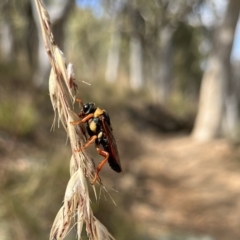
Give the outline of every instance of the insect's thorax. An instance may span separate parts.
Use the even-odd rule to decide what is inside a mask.
[[[100,108],[96,108],[95,112],[94,113],[94,118],[97,118],[104,114],[105,111]]]

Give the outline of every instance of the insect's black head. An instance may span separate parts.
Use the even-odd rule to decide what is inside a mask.
[[[85,103],[83,106],[82,112],[85,114],[93,113],[95,110],[95,104],[93,103]]]

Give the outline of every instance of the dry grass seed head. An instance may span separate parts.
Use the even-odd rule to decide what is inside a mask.
[[[95,175],[95,167],[92,158],[88,156],[85,151],[76,152],[75,149],[82,147],[85,141],[83,134],[79,125],[72,125],[71,122],[79,119],[77,115],[74,112],[70,111],[75,100],[75,96],[76,84],[74,83],[75,77],[73,70],[72,64],[68,64],[68,69],[66,69],[66,61],[61,51],[56,45],[52,34],[51,27],[50,18],[41,0],[35,0],[39,15],[41,27],[46,48],[52,67],[49,82],[49,88],[50,96],[54,112],[57,110],[58,116],[62,123],[70,139],[72,154],[70,169],[71,176],[66,189],[63,205],[59,211],[54,221],[50,234],[50,239],[62,240],[67,234],[69,232],[72,221],[76,216],[77,220],[78,233],[78,239],[80,239],[84,220],[86,224],[86,228],[89,238],[94,240],[107,239],[114,239],[104,226],[94,217],[90,205],[90,201],[86,179],[86,175],[91,182]]]
[[[82,214],[77,216],[77,224],[82,230],[83,220],[90,219],[91,217],[90,201],[89,196],[87,184],[83,172],[80,167],[72,176],[69,181],[65,192],[64,201],[63,205],[59,211],[54,221],[50,234],[50,239],[62,239],[66,236],[70,229],[72,222],[72,220],[77,212]],[[81,235],[79,228],[78,230],[79,234]]]
[[[64,80],[66,86],[68,90],[70,97],[71,95],[72,104],[75,100],[75,96],[76,92],[74,91],[74,87],[72,87],[76,85],[70,84],[69,78],[67,72],[67,67],[65,58],[63,53],[57,46],[54,51],[54,53],[55,61],[57,62],[56,67],[57,65],[57,72]],[[73,70],[73,66],[72,68],[70,64],[70,69],[69,71]],[[69,76],[74,75],[72,74],[74,73],[70,72],[71,75]]]
[[[64,119],[63,112],[63,105],[62,107],[60,96],[61,96],[61,92],[58,85],[58,81],[56,73],[52,67],[50,74],[49,81],[49,91],[50,97],[54,112],[54,118],[52,126],[53,131],[55,127],[56,117],[58,114],[58,127],[60,127],[60,121],[62,121],[62,125],[63,125],[66,131],[67,131],[66,126]]]
[[[70,228],[71,224],[71,218],[66,214],[65,216],[64,211],[64,206],[62,206],[59,210],[56,216],[54,221],[50,232],[50,236],[49,239],[52,240],[56,240],[54,239],[61,240],[67,235],[67,234]]]

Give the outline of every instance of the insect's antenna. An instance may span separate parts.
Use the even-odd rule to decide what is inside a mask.
[[[79,99],[74,100],[82,105],[82,107],[84,107],[83,101],[80,99]]]

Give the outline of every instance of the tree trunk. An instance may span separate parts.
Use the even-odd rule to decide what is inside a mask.
[[[38,36],[37,27],[36,23],[34,19],[33,10],[30,1],[27,1],[25,7],[25,11],[27,22],[26,28],[25,31],[25,44],[27,53],[28,61],[30,68],[33,71],[35,71],[36,66],[37,62],[36,54],[37,50],[37,47],[39,43]]]
[[[213,44],[214,46],[209,58],[208,68],[204,74],[201,87],[200,94],[199,108],[195,123],[194,129],[192,134],[193,138],[202,141],[208,141],[222,134],[222,120],[224,115],[226,99],[228,92],[229,84],[231,77],[231,69],[230,58],[234,36],[239,14],[240,6],[240,0],[229,0],[228,7],[223,22],[216,31]]]
[[[117,31],[112,34],[110,46],[107,59],[107,63],[105,77],[107,81],[112,83],[116,81],[118,73],[119,61],[119,53],[121,41],[121,36],[119,32]]]
[[[130,40],[130,85],[133,90],[139,90],[143,85],[143,67],[142,44],[141,40],[139,36],[133,35]]]
[[[1,12],[2,20],[0,24],[0,38],[1,36],[0,43],[0,48],[2,60],[9,63],[10,62],[13,60],[14,56],[14,41],[13,30],[11,24],[12,24],[11,19],[9,16],[9,2],[7,2],[1,5],[2,8],[0,12]]]
[[[225,108],[225,113],[223,119],[223,134],[232,139],[233,141],[239,139],[239,135],[238,137],[239,132],[237,131],[238,127],[239,114],[238,109],[237,90],[237,84],[236,80],[233,76],[233,74],[231,74],[231,76],[230,80],[228,84],[226,97]]]
[[[13,36],[12,34],[10,25],[8,19],[3,19],[0,28],[0,35],[1,37],[0,46],[2,57],[2,58],[4,61],[9,63],[10,62],[13,60]]]
[[[161,104],[164,104],[167,100],[169,96],[171,87],[172,71],[172,39],[174,31],[173,27],[166,26],[161,29],[160,28],[159,39],[159,52],[157,56],[156,71],[156,82],[155,86],[157,86],[156,93],[156,101]]]
[[[233,91],[228,97],[227,95],[226,104],[226,112],[225,117],[223,120],[223,127],[224,135],[228,136],[229,137],[233,140],[235,140],[239,138],[238,134],[240,133],[237,131],[238,125],[239,116],[238,109],[238,105],[236,93]]]

